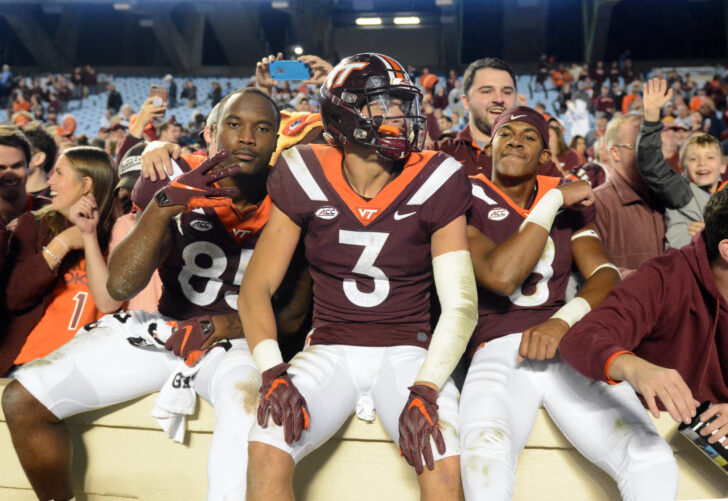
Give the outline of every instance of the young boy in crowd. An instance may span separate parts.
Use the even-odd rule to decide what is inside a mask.
[[[645,182],[666,207],[665,217],[666,233],[666,247],[678,248],[688,244],[693,236],[705,226],[701,216],[711,194],[722,189],[727,183],[721,181],[721,175],[726,171],[726,162],[719,143],[714,137],[704,133],[696,133],[689,137],[680,151],[679,160],[684,175],[679,174],[670,168],[662,153],[660,133],[663,127],[660,121],[660,110],[672,97],[672,88],[666,92],[667,84],[665,80],[652,79],[644,87],[644,99],[645,121],[642,125],[637,145],[637,162],[638,168]]]

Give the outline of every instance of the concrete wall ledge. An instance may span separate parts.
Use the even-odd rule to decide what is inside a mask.
[[[165,500],[204,500],[206,490],[206,458],[214,423],[214,414],[210,405],[200,399],[196,413],[188,422],[188,436],[185,444],[177,444],[166,437],[149,414],[153,406],[154,394],[134,401],[73,417],[69,422],[74,444],[74,478],[78,501]],[[394,499],[406,501],[419,499],[414,472],[404,461],[378,421],[371,424],[352,417],[327,444],[303,460],[297,469],[295,484],[297,499],[306,501]],[[583,458],[559,432],[543,408],[519,462],[514,500],[565,500],[606,501],[619,499],[617,488],[612,479]],[[654,424],[674,449],[681,474],[678,500],[728,498],[728,477],[676,432],[676,427],[666,413]],[[12,447],[4,415],[0,413],[0,500],[22,501],[35,499]],[[0,393],[8,383],[9,379],[0,379]]]

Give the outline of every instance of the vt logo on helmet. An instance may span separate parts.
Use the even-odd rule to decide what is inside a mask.
[[[427,120],[420,113],[419,105],[422,98],[420,90],[413,85],[406,71],[396,60],[382,54],[362,53],[343,59],[330,73],[319,94],[320,112],[328,141],[337,141],[342,146],[348,143],[354,143],[375,149],[379,155],[388,160],[403,160],[412,152],[420,152],[424,144]]]

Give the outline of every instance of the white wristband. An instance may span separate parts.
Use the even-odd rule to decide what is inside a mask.
[[[571,327],[577,322],[582,319],[585,315],[591,311],[591,307],[586,299],[579,297],[575,297],[563,306],[555,313],[550,317],[560,319],[566,322]]]
[[[252,353],[253,358],[258,369],[261,373],[279,364],[283,363],[282,355],[277,341],[272,339],[265,339],[256,345]]]
[[[589,229],[590,230],[586,230],[578,232],[572,235],[571,240],[573,241],[579,238],[584,237],[591,237],[595,238],[600,239],[600,238],[597,232],[593,230]]]
[[[590,277],[594,275],[595,273],[601,269],[606,268],[610,268],[616,271],[621,279],[621,273],[618,267],[612,263],[611,262],[607,262],[600,265],[593,270],[590,276]]]
[[[533,223],[538,225],[550,232],[553,222],[558,211],[563,205],[564,201],[562,191],[555,188],[548,191],[531,211],[525,220],[520,229],[524,229],[525,223]]]
[[[55,240],[59,241],[65,249],[68,253],[70,250],[68,246],[63,239],[59,236],[55,236],[54,239]]]

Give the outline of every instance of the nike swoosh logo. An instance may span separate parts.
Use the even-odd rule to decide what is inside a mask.
[[[394,215],[394,220],[396,220],[396,221],[404,219],[415,214],[416,212],[417,211],[409,212],[411,213],[399,214],[399,212],[397,210]]]
[[[511,115],[511,120],[517,120],[518,118],[522,118],[527,116],[525,115]]]

